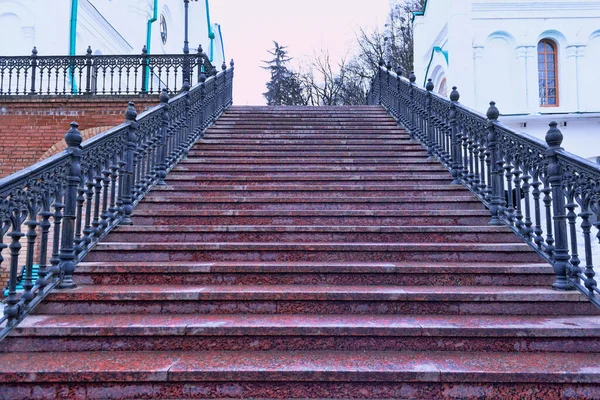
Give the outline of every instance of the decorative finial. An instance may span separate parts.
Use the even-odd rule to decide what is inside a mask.
[[[552,148],[556,148],[561,146],[563,141],[563,135],[561,131],[557,127],[557,121],[553,121],[549,123],[550,128],[547,132],[545,139],[546,143]]]
[[[233,59],[231,59],[230,63],[230,67],[233,68],[234,68],[234,66],[235,64]]]
[[[412,84],[413,83],[416,81],[416,76],[414,72],[415,71],[411,71],[409,76],[409,80]]]
[[[385,64],[383,59],[381,58],[380,57],[378,64],[380,67],[384,66]]]
[[[202,54],[203,53],[203,49],[201,44],[199,45],[197,50],[198,54]]]
[[[91,56],[93,52],[91,46],[88,46],[87,51],[86,49],[86,54],[89,56]]]
[[[78,129],[79,126],[77,122],[71,122],[69,131],[65,134],[64,138],[66,143],[67,143],[68,147],[79,147],[82,142],[82,137],[80,132]]]
[[[142,50],[142,54],[144,55],[147,54],[148,51],[146,45],[144,45]]]
[[[426,90],[429,91],[433,91],[434,87],[434,85],[431,78],[429,78],[426,85]]]
[[[32,50],[32,56],[36,56],[38,53],[36,46],[34,46]]]
[[[392,68],[392,65],[390,61],[388,59],[388,62],[386,66],[386,68],[389,72]]]
[[[189,79],[188,81],[187,77],[184,81],[183,86],[182,84],[181,91],[184,92],[188,92],[190,89]],[[161,95],[162,97],[162,94]]]
[[[450,100],[454,102],[458,102],[460,97],[460,95],[458,91],[456,86],[453,86],[452,89],[452,91],[450,95]]]
[[[227,68],[227,66],[225,61],[224,60],[221,66],[221,68],[224,72]]]
[[[487,111],[486,115],[489,120],[497,120],[500,114],[495,102],[493,101],[492,100],[489,104],[490,106]]]
[[[159,101],[162,103],[168,103],[169,99],[169,96],[167,88],[162,88],[161,94],[159,96]],[[184,83],[185,85],[185,82]]]
[[[398,77],[401,77],[403,75],[403,71],[401,67],[402,66],[398,66],[396,69],[396,73]]]
[[[125,116],[127,121],[135,121],[138,115],[133,101],[130,101],[128,104],[127,111],[126,109]]]

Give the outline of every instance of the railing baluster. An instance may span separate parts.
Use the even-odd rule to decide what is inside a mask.
[[[72,279],[75,268],[75,254],[74,241],[76,210],[76,203],[77,191],[81,178],[81,167],[80,163],[81,155],[81,147],[82,137],[78,129],[78,124],[72,121],[71,128],[64,137],[67,144],[69,153],[70,160],[67,175],[67,184],[65,194],[65,206],[62,226],[61,239],[61,247],[59,255],[62,275],[62,279],[59,287],[64,289],[71,288],[76,286]]]

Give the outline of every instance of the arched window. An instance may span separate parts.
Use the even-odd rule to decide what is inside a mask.
[[[438,94],[443,95],[441,96],[447,97],[447,81],[445,77],[444,77],[439,85]]]
[[[538,44],[538,64],[539,92],[540,106],[545,107],[555,107],[559,105],[558,86],[557,46],[554,41],[547,39],[543,39]]]

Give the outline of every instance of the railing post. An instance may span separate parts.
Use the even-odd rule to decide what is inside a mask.
[[[433,121],[432,112],[432,93],[434,86],[431,77],[426,84],[427,95],[426,100],[426,141],[428,157],[429,159],[433,159],[434,155],[434,148],[435,144],[434,135]]]
[[[567,231],[565,199],[562,181],[563,175],[562,168],[558,160],[557,151],[562,149],[561,146],[563,139],[563,135],[557,127],[557,123],[553,121],[549,124],[550,128],[544,138],[548,146],[545,156],[548,162],[547,172],[552,191],[552,200],[553,216],[555,239],[553,257],[553,268],[556,275],[556,280],[552,286],[554,289],[565,290],[573,290],[574,288],[569,282],[567,276],[567,272],[569,268],[569,247]]]
[[[134,102],[129,102],[125,115],[126,120],[129,124],[126,146],[125,153],[125,162],[124,181],[122,197],[123,204],[122,209],[123,218],[120,223],[120,225],[132,225],[131,215],[133,210],[133,198],[134,176],[134,155],[137,144],[137,129],[140,127],[136,120],[137,116],[137,113],[134,106]]]
[[[451,104],[450,109],[449,121],[451,132],[451,166],[452,168],[451,172],[453,179],[452,183],[459,185],[462,171],[462,158],[461,139],[457,124],[457,116],[456,105],[460,98],[460,96],[456,86],[454,86],[450,95]]]
[[[396,69],[397,80],[396,83],[396,111],[398,119],[404,124],[407,124],[405,119],[403,110],[404,106],[402,102],[401,89],[401,80],[403,73],[402,69],[399,65]]]
[[[167,137],[170,118],[169,111],[169,97],[167,89],[163,88],[159,99],[162,106],[161,127],[160,140],[158,152],[157,175],[159,180],[157,185],[166,185],[164,180],[167,174],[166,170],[167,170],[166,160],[167,156]]]
[[[185,104],[185,108],[184,113],[185,113],[182,130],[182,135],[179,152],[182,158],[186,158],[188,154],[188,144],[190,136],[190,129],[191,125],[190,120],[190,115],[191,103],[189,91],[190,91],[190,86],[189,81],[185,80],[181,91],[186,94],[184,100]]]
[[[499,111],[495,105],[495,101],[492,101],[486,115],[488,119],[487,125],[488,131],[488,148],[490,152],[491,184],[491,208],[490,206],[491,216],[490,225],[501,225],[503,224],[500,218],[504,202],[504,194],[502,188],[502,170],[498,165],[497,134],[494,125],[499,116]]]
[[[415,112],[416,108],[414,102],[414,94],[416,78],[414,71],[411,71],[409,75],[409,80],[410,84],[409,91],[409,102],[408,106],[409,126],[409,133],[411,140],[415,140],[416,133]]]
[[[92,51],[91,46],[88,46],[88,48],[86,52],[86,86],[85,93],[89,95],[92,94],[91,86],[92,70]]]
[[[62,277],[61,282],[58,287],[62,289],[68,289],[77,287],[72,278],[75,268],[75,229],[76,209],[77,193],[79,185],[81,181],[81,158],[82,154],[81,147],[82,137],[78,129],[78,124],[72,121],[70,130],[66,133],[65,138],[70,155],[70,159],[67,178],[67,184],[64,199],[65,208],[62,222],[61,245],[59,256],[60,260],[60,266]]]
[[[34,46],[32,50],[31,59],[31,84],[30,95],[35,95],[36,93],[35,87],[36,85],[36,79],[37,59],[38,55],[37,57],[38,52],[36,47]]]
[[[148,90],[149,65],[148,58],[148,53],[147,48],[144,44],[142,51],[142,89],[141,94],[147,94]]]

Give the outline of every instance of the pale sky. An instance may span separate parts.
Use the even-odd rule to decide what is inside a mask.
[[[266,90],[265,85],[269,78],[269,72],[259,67],[265,65],[260,61],[272,58],[266,51],[273,48],[273,40],[278,41],[280,45],[288,46],[289,53],[297,62],[311,55],[316,51],[328,48],[334,62],[338,60],[350,50],[355,40],[355,32],[359,26],[368,29],[375,26],[383,27],[389,8],[389,0],[216,0],[210,0],[211,21],[221,24],[225,48],[226,58],[235,60],[234,97],[234,104],[241,105],[266,104],[262,95]]]

